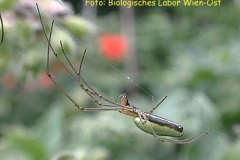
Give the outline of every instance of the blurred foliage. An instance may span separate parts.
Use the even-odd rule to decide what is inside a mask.
[[[178,145],[158,142],[151,136],[138,129],[134,124],[131,117],[124,116],[116,112],[101,112],[91,113],[78,111],[70,101],[52,85],[46,75],[46,65],[47,43],[43,35],[35,4],[27,1],[7,0],[1,0],[0,7],[3,16],[5,37],[1,47],[0,70],[1,81],[0,92],[0,159],[6,160],[43,160],[47,159],[60,160],[95,159],[99,160],[110,159],[118,160],[123,159],[139,160],[157,159],[180,160],[200,160],[204,159],[219,160],[238,160],[240,151],[240,108],[239,104],[240,94],[240,33],[240,10],[239,1],[227,1],[219,7],[170,7],[166,8],[152,7],[144,9],[136,8],[135,20],[137,56],[139,71],[139,80],[128,80],[123,72],[124,68],[122,62],[108,62],[97,54],[96,42],[93,38],[98,28],[102,32],[119,32],[119,11],[105,8],[98,7],[101,16],[97,16],[98,27],[88,21],[73,14],[70,8],[64,5],[60,7],[55,7],[55,1],[38,1],[44,24],[48,32],[52,19],[56,19],[51,43],[65,65],[68,65],[61,52],[59,40],[62,40],[65,51],[75,67],[78,66],[84,49],[88,48],[83,68],[83,76],[91,86],[106,97],[115,100],[119,94],[124,92],[126,83],[139,87],[140,97],[129,97],[131,103],[145,111],[149,111],[153,105],[149,93],[155,97],[155,104],[168,94],[167,100],[156,110],[154,114],[165,117],[181,124],[185,130],[184,138],[188,138],[198,135],[209,128],[213,129],[210,133],[199,140],[189,145]],[[94,103],[77,85],[64,70],[51,53],[50,65],[53,76],[64,87],[68,94],[82,106],[87,107],[95,107]]]

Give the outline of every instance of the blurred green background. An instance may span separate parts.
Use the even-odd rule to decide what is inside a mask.
[[[236,160],[240,157],[240,59],[240,2],[236,0],[222,1],[220,7],[137,7],[126,10],[115,7],[84,7],[83,1],[61,2],[49,0],[38,2],[47,32],[52,19],[56,20],[52,41],[52,45],[65,65],[69,67],[62,54],[59,41],[63,41],[65,51],[73,64],[77,68],[85,48],[88,49],[84,63],[82,76],[96,91],[115,102],[119,94],[127,92],[131,104],[147,112],[167,94],[168,98],[153,114],[175,121],[183,126],[185,134],[183,139],[193,137],[211,128],[211,132],[194,143],[187,145],[179,145],[159,142],[154,138],[138,129],[133,122],[133,118],[114,112],[80,112],[49,80],[46,75],[46,65],[47,43],[43,35],[34,0],[0,0],[0,8],[3,18],[5,35],[3,44],[0,49],[0,98],[0,160],[44,160],[48,159],[57,160],[158,160],[162,159],[173,160]],[[97,107],[94,103],[69,76],[51,53],[50,65],[52,75],[64,88],[69,95],[80,105],[86,107]],[[116,55],[111,55],[121,43],[124,51]],[[124,18],[124,14],[129,12],[129,16]],[[103,47],[110,44],[107,49]],[[121,39],[122,35],[126,37]]]

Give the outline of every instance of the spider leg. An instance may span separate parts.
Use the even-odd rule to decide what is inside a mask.
[[[105,98],[94,90],[81,76],[80,74],[81,70],[81,69],[86,52],[86,48],[85,50],[80,63],[79,67],[79,71],[77,72],[68,58],[65,52],[61,41],[60,42],[61,48],[64,55],[68,63],[77,76],[77,78],[76,80],[74,76],[74,78],[77,82],[80,87],[91,97],[98,106],[110,106],[108,107],[113,106],[124,107],[124,106],[117,103],[109,99]],[[96,100],[94,96],[98,97],[98,98],[102,99],[107,102],[111,104],[112,105],[102,104],[98,101]]]
[[[144,124],[148,121],[148,117],[147,117],[146,113],[143,112],[139,110],[137,113],[138,113],[138,116],[142,124]]]
[[[0,16],[1,26],[2,32],[1,30],[2,34],[1,33],[2,37],[1,35],[0,47],[2,45],[4,37],[4,27],[2,17],[0,12]]]
[[[166,95],[154,108],[149,111],[151,114],[152,114],[154,110],[158,108],[167,97]]]
[[[86,83],[85,85],[88,87],[83,87],[85,86],[81,83],[81,79],[78,77],[77,81],[79,85],[85,92],[86,93],[94,100],[95,104],[99,105],[97,106],[102,106],[102,103],[101,103],[92,96],[91,92],[93,92],[92,88]],[[62,52],[65,58],[72,69],[74,71],[77,76],[78,74],[78,73],[74,67],[73,66],[66,54],[63,47],[62,41],[60,39],[60,44]],[[85,49],[83,57],[84,57],[86,50],[87,49]],[[83,59],[82,57],[81,64],[83,60]],[[91,91],[88,90],[90,89]],[[83,82],[84,84],[84,81]]]
[[[36,5],[38,10],[39,16],[41,23],[44,34],[45,37],[48,43],[47,61],[47,74],[50,79],[61,92],[74,104],[74,106],[83,111],[102,111],[117,110],[121,107],[117,106],[116,108],[116,105],[101,105],[106,107],[98,108],[86,108],[79,105],[73,100],[59,84],[56,80],[55,81],[50,73],[49,61],[50,53],[50,49],[59,62],[73,79],[77,82],[79,83],[78,79],[73,75],[63,63],[58,56],[58,55],[54,50],[50,42],[51,41],[51,37],[54,23],[54,21],[52,21],[49,38],[47,37],[45,29],[43,25],[42,17],[41,16],[40,11],[37,4]]]

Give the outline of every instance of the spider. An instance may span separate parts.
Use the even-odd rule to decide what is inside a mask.
[[[82,111],[118,111],[122,114],[128,115],[129,116],[134,117],[134,121],[137,127],[143,131],[152,135],[160,142],[168,142],[176,144],[189,144],[199,139],[203,136],[209,133],[210,129],[201,134],[197,136],[192,138],[179,140],[175,139],[171,139],[162,137],[162,136],[179,137],[183,136],[183,127],[180,125],[174,122],[158,116],[152,114],[154,110],[158,108],[158,107],[167,97],[167,96],[160,101],[149,113],[145,112],[134,106],[129,104],[127,95],[124,93],[119,96],[120,100],[120,103],[118,103],[107,98],[106,98],[93,89],[83,78],[81,75],[81,71],[83,63],[84,58],[86,53],[86,48],[80,62],[79,69],[77,70],[75,69],[70,61],[66,55],[63,46],[61,39],[60,44],[62,52],[72,70],[68,69],[63,63],[53,48],[51,44],[51,40],[52,32],[54,24],[54,20],[52,21],[50,31],[49,38],[47,35],[43,23],[39,8],[37,4],[36,4],[43,32],[46,39],[48,43],[47,58],[47,75],[54,85],[73,103],[76,108]],[[80,105],[68,95],[65,91],[51,75],[49,66],[49,62],[50,50],[61,65],[67,72],[78,84],[82,90],[91,97],[98,107],[99,108],[87,108]],[[103,100],[107,104],[103,104],[98,101],[97,98]]]

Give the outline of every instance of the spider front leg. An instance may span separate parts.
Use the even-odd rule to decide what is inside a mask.
[[[82,57],[80,63],[78,73],[76,70],[73,66],[66,54],[64,50],[63,45],[60,39],[60,44],[62,52],[64,56],[72,70],[75,74],[77,77],[78,78],[73,77],[73,78],[78,84],[85,93],[94,101],[96,105],[102,107],[102,106],[109,107],[114,107],[118,106],[119,107],[123,107],[120,104],[116,103],[113,101],[109,99],[105,98],[94,90],[82,77],[81,74],[81,70],[85,56],[87,50],[85,49]],[[104,100],[110,104],[103,104],[96,99],[97,98]],[[70,75],[72,75],[71,73]]]
[[[119,110],[119,103],[117,106],[115,103],[110,106],[112,107],[110,107],[107,105],[101,105],[106,107],[98,108],[89,108],[83,107],[77,104],[75,100],[73,100],[61,86],[52,76],[50,72],[49,62],[50,56],[50,52],[51,50],[53,54],[60,64],[67,72],[70,76],[72,78],[79,84],[81,84],[78,79],[73,74],[63,63],[58,56],[58,55],[53,48],[51,44],[51,38],[53,29],[54,21],[52,21],[49,37],[47,36],[43,23],[39,8],[37,4],[36,4],[38,11],[40,20],[42,27],[43,32],[46,40],[47,40],[48,49],[47,50],[47,74],[49,78],[52,82],[67,98],[73,103],[75,107],[82,111],[106,111],[115,110]],[[88,93],[86,88],[83,88],[84,91]],[[89,93],[91,93],[94,91],[89,90]]]

